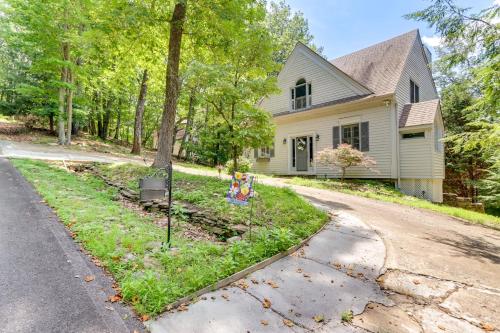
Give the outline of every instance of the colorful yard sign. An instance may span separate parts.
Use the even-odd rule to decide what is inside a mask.
[[[254,176],[249,175],[245,173],[235,172],[232,178],[230,186],[226,198],[229,203],[237,205],[248,205],[248,201],[254,194],[252,186],[253,186]]]

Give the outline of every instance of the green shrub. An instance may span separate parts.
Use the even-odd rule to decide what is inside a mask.
[[[252,167],[252,164],[250,160],[242,156],[238,158],[238,170],[234,170],[234,165],[233,160],[230,160],[226,163],[225,167],[227,174],[233,174],[234,171],[242,172],[245,173],[250,171]]]

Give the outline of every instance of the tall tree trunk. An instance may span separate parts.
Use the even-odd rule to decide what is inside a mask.
[[[55,114],[51,113],[49,115],[49,129],[50,133],[54,133],[54,115]]]
[[[121,108],[121,104],[118,110],[117,119],[117,121],[115,131],[114,140],[119,140],[119,133],[121,125],[121,115],[122,111]]]
[[[141,153],[142,125],[143,121],[145,104],[146,100],[147,93],[148,75],[148,69],[144,69],[143,75],[140,89],[139,96],[136,108],[135,117],[134,130],[133,145],[131,153],[139,155]]]
[[[232,152],[234,171],[238,171],[238,166],[239,168],[238,161],[238,149],[235,143],[235,137],[233,123],[234,125],[235,113],[235,103],[233,102],[231,106],[231,122],[229,125],[229,129],[232,141]]]
[[[58,141],[59,145],[63,145],[65,142],[65,132],[64,115],[63,117],[65,110],[65,95],[66,91],[65,87],[61,85],[59,89],[59,93],[58,120]],[[65,82],[66,80],[66,68],[63,67],[61,70],[61,82]]]
[[[179,93],[179,66],[183,28],[186,15],[187,0],[181,0],[176,3],[170,25],[171,25],[169,41],[169,48],[167,68],[166,79],[166,87],[164,108],[162,117],[162,121],[160,129],[160,136],[158,144],[158,150],[152,166],[159,168],[164,167],[168,167],[171,161],[172,155],[174,130],[177,101]]]
[[[66,145],[71,145],[72,127],[72,121],[73,123],[72,116],[73,110],[72,106],[73,100],[73,88],[71,87],[67,89],[66,102],[67,125],[67,130]],[[73,82],[73,75],[71,69],[68,68],[67,75],[67,83],[71,84],[72,86]]]
[[[109,98],[106,103],[106,104],[103,116],[102,125],[102,131],[100,135],[100,136],[102,140],[106,140],[108,136],[109,130],[109,126],[111,115],[112,98]]]
[[[191,137],[191,133],[195,114],[195,106],[196,88],[192,88],[191,91],[189,101],[189,105],[186,125],[184,133],[182,139],[178,154],[178,157],[181,158],[183,152],[186,148],[188,141]],[[186,149],[186,159],[188,158],[188,154]]]

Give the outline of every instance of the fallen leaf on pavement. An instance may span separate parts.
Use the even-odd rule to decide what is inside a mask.
[[[84,279],[85,282],[90,282],[94,280],[95,278],[95,276],[91,275],[87,275],[89,276],[85,276]]]
[[[184,303],[180,305],[177,309],[177,310],[181,312],[183,311],[187,311],[188,309],[188,308],[187,304],[184,304]]]
[[[445,331],[447,329],[442,325],[438,325],[437,327],[441,330]]]
[[[491,332],[489,331],[494,331],[495,329],[495,328],[492,324],[486,323],[481,323],[480,325],[483,330],[486,331]]]
[[[303,269],[301,268],[299,268],[295,271],[298,273],[302,273],[303,271]]]
[[[279,288],[279,287],[274,281],[270,280],[269,280],[265,282],[273,288]]]
[[[229,299],[229,295],[225,294],[222,294],[221,297],[228,301]]]
[[[149,315],[145,314],[143,315],[139,318],[139,319],[144,322],[145,321],[149,320],[150,316],[149,318]]]
[[[93,259],[92,257],[92,261],[96,266],[101,267],[102,267],[102,264],[99,259],[98,259],[94,257]]]
[[[122,300],[122,297],[118,294],[110,296],[109,296],[108,300],[112,303],[114,303]]]
[[[264,308],[270,308],[272,303],[271,302],[269,299],[265,298],[264,299],[263,303],[262,303]]]
[[[308,278],[311,276],[307,273],[305,273],[304,272],[303,277]]]
[[[294,323],[291,321],[287,319],[283,319],[283,323],[287,326],[290,327],[294,326]]]
[[[312,318],[318,323],[323,322],[324,320],[324,315],[322,314],[317,314],[319,315],[316,315]]]
[[[237,286],[244,290],[246,290],[249,286],[246,280],[242,279],[241,279],[236,282],[236,284]]]
[[[267,326],[269,324],[267,320],[261,320],[260,323],[265,326]]]
[[[413,283],[416,285],[419,285],[421,282],[420,281],[415,279],[414,281],[413,279]]]
[[[254,284],[259,284],[258,280],[254,278],[251,278],[251,282]]]

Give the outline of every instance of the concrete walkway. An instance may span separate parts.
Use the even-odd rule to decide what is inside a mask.
[[[245,328],[253,332],[273,328],[288,317],[295,325],[288,330],[306,330],[319,328],[311,320],[310,313],[324,314],[325,321],[332,320],[320,329],[329,332],[354,330],[353,326],[339,326],[338,314],[350,307],[355,311],[369,300],[385,302],[373,282],[379,266],[371,266],[381,258],[375,236],[382,238],[386,249],[385,274],[378,279],[379,285],[385,289],[385,294],[395,305],[370,303],[362,314],[355,317],[353,324],[372,332],[471,332],[500,331],[500,231],[462,222],[456,219],[436,213],[391,203],[382,202],[336,192],[289,185],[279,178],[261,178],[260,182],[275,186],[288,186],[314,203],[339,213],[338,226],[331,226],[304,248],[303,258],[299,255],[283,260],[287,265],[278,262],[254,275],[259,284],[255,285],[247,280],[248,288],[230,288],[218,292],[189,307],[188,311],[169,313],[155,322],[164,324],[153,328],[177,327],[186,331],[191,328],[203,333],[204,326],[211,332],[233,332]],[[363,275],[354,279],[363,281],[360,303],[354,293],[349,303],[321,303],[309,285],[319,286],[319,290],[327,284],[329,276],[335,281],[320,295],[332,302],[336,299],[332,295],[341,295],[344,287],[334,284],[341,275],[350,277],[351,272],[335,263],[342,258],[344,264],[355,264]],[[314,268],[306,268],[312,272],[321,271],[317,279],[293,281],[301,275],[288,266],[300,268],[306,263],[321,265]],[[210,176],[215,176],[217,172],[174,166],[179,171]],[[309,304],[320,304],[317,308],[308,308],[307,301],[296,298],[301,290],[304,296],[313,295]],[[271,300],[270,310],[256,307],[264,298]],[[261,279],[273,279],[278,289],[262,283]],[[259,323],[263,315],[270,315],[267,326]],[[253,304],[243,301],[237,304],[235,300],[254,298]],[[33,156],[40,159],[40,154],[34,152]],[[317,242],[325,247],[313,246]],[[352,292],[354,284],[349,284]],[[367,240],[366,245],[360,239]]]
[[[79,249],[49,208],[41,202],[40,198],[7,160],[0,158],[0,333],[20,332],[25,333],[37,332],[44,333],[64,332],[87,333],[103,332],[118,333],[142,331],[140,323],[134,320],[131,312],[123,306],[106,302],[108,295],[112,294],[111,279],[103,274]],[[85,276],[92,276],[95,280],[88,282],[84,281]]]
[[[267,332],[308,332],[313,331],[336,332],[358,332],[354,328],[341,324],[341,314],[351,311],[355,314],[361,314],[369,302],[392,304],[380,289],[375,280],[384,265],[385,248],[381,239],[370,229],[360,221],[347,215],[340,215],[305,246],[293,254],[278,261],[244,278],[233,286],[206,294],[197,302],[189,306],[188,311],[176,310],[167,313],[148,324],[152,333],[184,332],[188,333]]]

